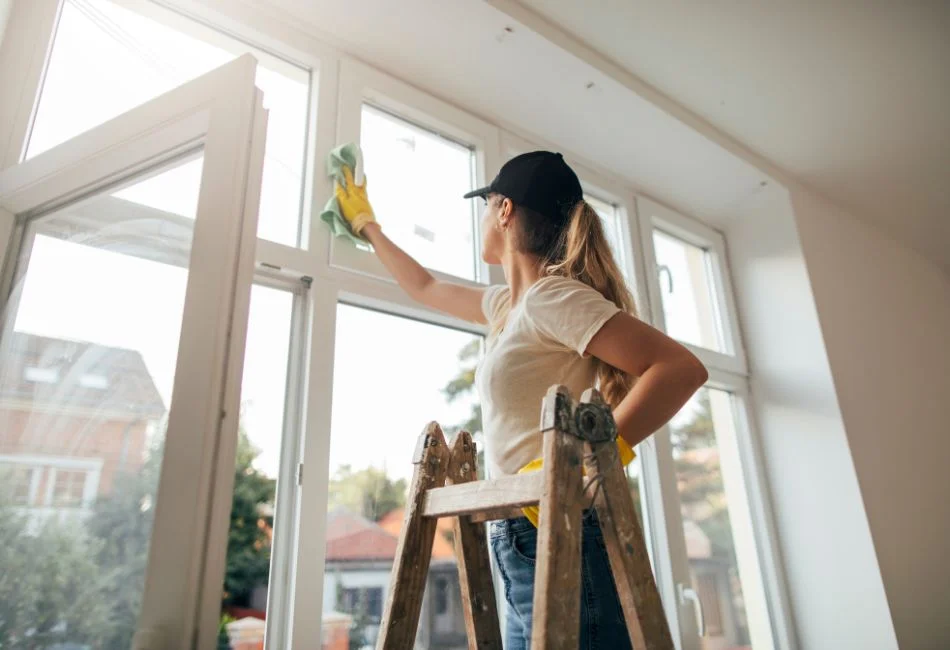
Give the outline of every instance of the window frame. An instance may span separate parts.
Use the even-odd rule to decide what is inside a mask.
[[[642,248],[647,268],[645,278],[652,308],[652,322],[665,332],[666,326],[653,237],[655,229],[704,250],[710,255],[712,288],[722,331],[726,352],[720,352],[682,341],[679,342],[689,349],[709,368],[714,368],[743,375],[747,374],[747,363],[738,324],[738,318],[728,270],[728,261],[725,240],[721,233],[705,224],[675,211],[642,195],[637,197],[637,208],[643,225],[640,231]]]

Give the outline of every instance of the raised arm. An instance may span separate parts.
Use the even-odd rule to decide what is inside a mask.
[[[438,280],[427,270],[386,236],[375,219],[374,213],[367,196],[365,179],[360,178],[361,184],[354,180],[352,172],[344,168],[345,186],[336,183],[335,192],[341,212],[356,233],[366,238],[372,245],[378,257],[404,291],[413,299],[427,306],[467,321],[484,324],[485,318],[481,306],[484,290]]]
[[[438,280],[425,268],[388,238],[383,232],[378,223],[372,222],[363,227],[361,233],[372,245],[378,257],[404,291],[413,299],[427,306],[468,321],[484,324],[485,319],[481,306],[484,289],[468,287],[463,285]]]

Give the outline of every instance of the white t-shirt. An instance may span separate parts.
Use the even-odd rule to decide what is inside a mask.
[[[504,329],[489,342],[487,350],[476,371],[476,385],[481,403],[483,425],[486,442],[485,456],[491,477],[514,474],[525,464],[542,455],[542,440],[539,432],[542,401],[548,389],[557,383],[568,387],[575,399],[595,382],[596,360],[584,354],[589,343],[605,322],[621,310],[596,290],[578,281],[560,277],[544,277],[526,291],[517,305],[510,305],[510,289],[506,286],[492,286],[486,290],[481,306],[491,327],[504,320]]]

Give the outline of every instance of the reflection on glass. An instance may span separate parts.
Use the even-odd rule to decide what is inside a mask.
[[[324,587],[323,647],[374,647],[404,513],[406,494],[413,469],[411,459],[419,435],[429,421],[439,421],[449,438],[462,428],[480,431],[480,415],[472,388],[474,363],[480,353],[481,337],[471,334],[341,304],[338,309],[334,367],[326,571]],[[440,519],[432,557],[418,639],[419,647],[436,648],[466,647],[465,635],[450,519]]]
[[[757,650],[771,650],[772,642],[769,618],[739,457],[732,394],[704,387],[671,422],[670,432],[692,583],[702,602],[707,633],[702,646],[707,650],[740,650],[753,647]]]
[[[199,168],[195,182],[176,186],[182,206],[195,205],[200,176],[200,160],[180,163],[129,188],[75,204],[29,223],[20,268],[0,337],[0,646],[55,648],[130,648],[140,608],[165,438],[165,425],[175,374],[194,213],[157,212],[120,196],[126,191],[147,198],[163,190],[165,178],[187,164]]]
[[[463,195],[473,189],[474,151],[468,148],[367,105],[363,105],[361,122],[361,142],[370,195],[377,215],[393,240],[428,268],[470,280],[476,279],[474,201],[462,200]]]
[[[278,522],[274,520],[275,502],[284,419],[293,295],[286,291],[256,285],[252,287],[241,394],[241,411],[224,585],[218,649],[244,650],[264,642],[264,636],[273,531]]]
[[[245,44],[160,7],[150,5],[147,16],[110,0],[66,0],[63,4],[26,156],[30,158],[218,67],[244,53],[252,52],[260,62],[255,83],[264,93],[264,105],[269,111],[258,230],[259,236],[290,245],[297,245],[306,138],[309,74],[302,69],[253,49]]]
[[[667,333],[677,340],[720,352],[727,352],[724,341],[722,321],[719,312],[715,285],[712,279],[712,255],[706,250],[655,229],[653,235],[659,283]]]

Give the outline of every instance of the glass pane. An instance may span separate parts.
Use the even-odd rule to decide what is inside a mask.
[[[361,121],[361,143],[370,196],[378,218],[392,239],[428,268],[471,280],[476,280],[475,238],[475,201],[462,200],[463,195],[473,189],[474,169],[474,154],[473,150],[364,104]]]
[[[129,648],[140,608],[165,437],[165,424],[172,394],[201,166],[200,160],[181,163],[123,190],[101,195],[32,221],[28,227],[19,271],[0,339],[0,529],[0,646],[55,648]],[[179,212],[159,212],[122,196],[154,197],[168,190],[167,178],[176,178]],[[182,175],[182,167],[197,173]]]
[[[706,250],[655,229],[653,236],[660,288],[667,333],[672,337],[684,342],[720,352],[727,353],[715,287],[712,277],[712,255]]]
[[[691,579],[703,605],[708,634],[703,639],[703,647],[709,650],[772,649],[771,629],[739,455],[733,397],[729,392],[703,387],[672,421],[670,429]]]
[[[412,470],[411,458],[419,435],[429,421],[439,421],[449,437],[461,428],[480,431],[480,413],[473,391],[471,370],[480,353],[481,337],[471,334],[341,304],[338,310],[333,388],[327,557],[324,591],[323,647],[374,647],[386,596]],[[425,596],[418,640],[421,647],[438,648],[466,647],[450,519],[440,519]]]
[[[261,237],[294,246],[298,241],[310,73],[149,2],[139,13],[109,0],[65,0],[58,26],[28,146],[27,158],[38,154],[212,70],[246,52],[251,52],[260,60],[255,84],[264,91],[264,105],[269,111],[258,232]]]
[[[218,647],[242,650],[263,642],[271,561],[271,544],[275,524],[275,500],[283,435],[293,296],[287,291],[256,285],[252,287],[241,394],[241,415],[222,605],[222,615]]]
[[[620,268],[628,285],[632,286],[626,270],[626,254],[627,247],[623,241],[621,224],[618,219],[618,210],[616,206],[586,194],[585,199],[597,213],[602,223],[607,240],[616,262]]]

